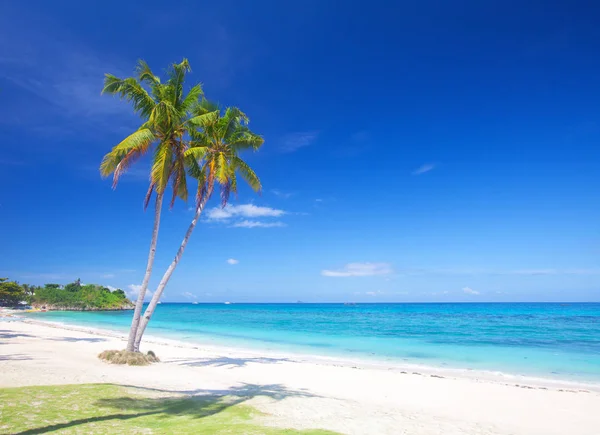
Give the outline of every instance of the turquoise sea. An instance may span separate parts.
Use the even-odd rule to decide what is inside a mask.
[[[411,363],[438,367],[495,371],[513,374],[582,381],[600,381],[600,303],[531,303],[433,304],[360,304],[353,306],[338,304],[177,304],[162,303],[158,308],[148,328],[148,334],[192,342],[305,353],[313,355],[335,356],[359,360],[372,359],[394,363]],[[48,312],[28,315],[37,319],[126,331],[130,323],[132,312]]]

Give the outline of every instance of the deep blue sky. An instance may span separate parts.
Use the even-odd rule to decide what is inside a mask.
[[[153,216],[141,208],[148,181],[144,166],[131,172],[115,191],[96,172],[102,155],[140,124],[126,103],[100,94],[104,72],[131,76],[137,58],[143,58],[158,72],[186,56],[193,65],[189,83],[202,82],[207,96],[223,105],[237,105],[250,115],[252,128],[266,138],[261,152],[245,156],[261,177],[265,191],[259,197],[244,189],[226,212],[211,211],[200,224],[165,294],[166,301],[513,301],[600,300],[600,9],[592,1],[442,1],[164,2],[135,2],[27,1],[1,1],[0,7],[0,274],[29,283],[65,282],[78,278],[129,290],[142,281]],[[182,202],[163,215],[153,287],[169,263],[192,215]]]

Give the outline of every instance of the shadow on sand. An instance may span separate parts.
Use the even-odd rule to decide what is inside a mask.
[[[255,363],[258,364],[275,364],[283,362],[290,362],[291,360],[284,358],[269,358],[265,357],[249,358],[238,358],[220,357],[218,358],[183,359],[168,361],[171,363],[181,365],[196,367],[205,367],[209,366],[220,367],[224,367],[229,366],[230,368],[243,367],[249,364]]]
[[[105,338],[98,338],[90,337],[86,338],[82,337],[81,338],[75,337],[57,337],[53,338],[50,338],[50,340],[55,341],[76,342],[88,342],[93,343],[109,341]]]
[[[78,419],[67,422],[30,429],[20,432],[14,435],[28,435],[39,434],[66,429],[89,423],[122,420],[128,420],[146,416],[156,415],[162,418],[172,416],[186,416],[201,419],[222,412],[228,408],[242,403],[252,398],[260,396],[270,398],[274,400],[282,400],[289,397],[319,397],[305,391],[291,390],[279,384],[263,385],[245,384],[241,386],[225,390],[210,390],[204,389],[180,391],[175,391],[138,387],[126,385],[115,385],[123,387],[130,387],[155,393],[174,394],[183,394],[187,396],[154,398],[139,397],[121,397],[96,400],[95,406],[113,409],[117,412],[101,416]]]
[[[32,335],[26,334],[16,333],[12,331],[8,330],[0,330],[0,344],[5,340],[11,339],[14,338],[29,337],[33,337]]]

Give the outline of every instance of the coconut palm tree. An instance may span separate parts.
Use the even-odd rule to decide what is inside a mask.
[[[191,139],[190,147],[185,153],[186,163],[188,167],[188,173],[197,180],[198,184],[195,213],[182,242],[173,260],[161,280],[144,314],[138,329],[134,349],[139,352],[139,346],[146,327],[152,316],[167,284],[179,262],[194,229],[207,202],[212,195],[216,183],[220,190],[222,208],[226,205],[232,192],[237,194],[237,177],[238,173],[254,191],[260,192],[261,184],[256,174],[239,156],[240,152],[250,149],[256,151],[261,147],[264,141],[262,137],[252,132],[248,127],[248,117],[237,108],[228,108],[223,114],[218,110],[212,110],[210,103],[204,101],[197,110],[197,115],[199,130],[190,132]]]
[[[141,157],[153,151],[152,163],[149,178],[150,184],[144,202],[144,210],[152,197],[155,192],[155,217],[146,270],[137,299],[128,341],[127,349],[132,351],[143,307],[144,299],[152,271],[156,249],[163,200],[166,188],[171,183],[173,194],[171,200],[171,207],[177,197],[186,200],[188,195],[184,161],[189,139],[189,130],[193,130],[200,121],[203,113],[197,113],[203,91],[200,84],[191,87],[187,93],[183,92],[186,73],[191,71],[188,60],[184,58],[181,63],[171,65],[168,70],[166,82],[162,83],[159,77],[155,75],[144,61],[139,61],[136,70],[136,76],[122,79],[110,74],[106,74],[102,93],[117,95],[130,102],[143,121],[139,128],[113,148],[104,158],[100,167],[101,176],[106,177],[113,173],[113,188],[115,188],[121,176]]]

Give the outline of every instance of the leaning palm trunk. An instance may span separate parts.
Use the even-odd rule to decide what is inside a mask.
[[[135,347],[136,337],[141,318],[144,300],[152,271],[155,255],[158,236],[163,197],[163,193],[158,193],[156,198],[154,223],[152,236],[148,258],[147,268],[144,276],[135,306],[134,314],[129,334],[127,348],[128,351],[134,351]]]
[[[188,228],[188,229],[174,259],[163,276],[148,306],[145,311],[138,328],[134,346],[134,351],[139,351],[140,342],[147,326],[147,325],[151,318],[166,286],[170,278],[177,266],[182,256],[188,242],[197,223],[206,203],[212,192],[210,190],[207,195],[205,195],[196,209],[194,217]]]

